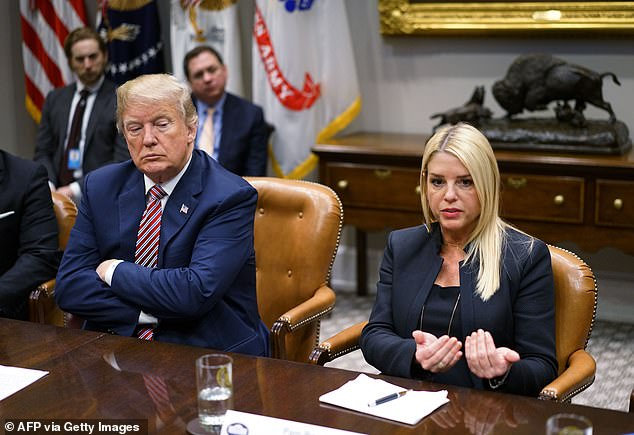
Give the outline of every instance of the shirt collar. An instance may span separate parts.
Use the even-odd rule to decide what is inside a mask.
[[[214,108],[214,113],[222,113],[223,106],[226,99],[226,93],[225,91],[220,99],[213,108]],[[201,114],[206,113],[207,109],[212,106],[210,106],[198,99],[196,101],[196,105],[197,113]]]
[[[105,79],[105,75],[102,75],[98,81],[92,86],[85,86],[82,82],[78,81],[77,82],[77,90],[76,88],[77,93],[81,92],[82,90],[86,89],[92,94],[98,91],[102,85]]]
[[[177,175],[170,180],[166,182],[158,184],[164,189],[167,194],[166,198],[171,195],[178,182],[182,177],[188,168],[191,162],[192,156],[191,154],[186,164]],[[151,180],[148,176],[144,174],[145,196],[148,192],[156,183]]]

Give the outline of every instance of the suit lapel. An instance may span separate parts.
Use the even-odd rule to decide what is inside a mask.
[[[59,124],[64,126],[64,131],[68,130],[68,126],[72,101],[73,98],[76,91],[76,83],[65,88],[62,92],[60,99],[60,109],[58,113],[62,120]]]
[[[465,337],[471,334],[475,329],[475,308],[479,300],[479,296],[475,293],[477,272],[473,266],[469,265],[464,266],[464,260],[460,264],[460,309],[462,325],[462,335]],[[469,372],[475,388],[484,389],[484,384],[482,379],[476,376],[471,371]]]
[[[196,209],[198,202],[197,196],[202,190],[202,164],[200,156],[194,151],[190,165],[186,172],[179,181],[171,195],[169,197],[162,216],[159,252],[159,265],[161,265],[163,260],[163,252],[170,242],[187,222]]]
[[[110,83],[106,80],[104,80],[95,97],[95,99],[85,131],[85,142],[84,155],[92,143],[92,137],[95,131],[99,116],[99,115],[107,110],[107,106],[109,99],[113,97],[115,91],[111,89]]]
[[[411,270],[412,270],[411,276],[417,280],[422,278],[422,281],[414,282],[410,288],[415,289],[415,294],[411,304],[411,308],[408,312],[406,324],[410,328],[415,329],[419,328],[420,309],[427,299],[436,277],[440,270],[442,263],[441,259],[438,255],[436,243],[427,243],[424,247],[424,252],[416,257],[412,264]]]
[[[59,100],[59,109],[57,113],[58,118],[55,124],[61,126],[61,130],[59,132],[59,143],[56,150],[55,157],[55,168],[59,168],[65,149],[65,141],[68,128],[70,113],[73,97],[76,91],[76,85],[75,83],[63,89]]]
[[[136,170],[134,174],[126,184],[125,189],[119,197],[119,222],[121,250],[126,260],[134,262],[138,229],[142,215],[146,207],[145,200],[143,175]]]

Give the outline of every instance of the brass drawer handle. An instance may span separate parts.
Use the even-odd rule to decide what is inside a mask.
[[[557,205],[562,205],[565,201],[565,199],[563,195],[559,194],[554,197],[554,203]]]
[[[527,179],[524,177],[519,178],[509,177],[507,181],[510,187],[516,189],[520,189],[526,187],[527,183]]]
[[[374,172],[375,176],[380,179],[383,180],[391,176],[391,170],[387,169],[383,170],[379,169],[375,169]]]
[[[623,200],[619,198],[616,198],[613,203],[613,205],[616,210],[621,210],[623,206]]]
[[[342,190],[345,190],[348,186],[349,182],[347,181],[349,180],[344,179],[340,180],[336,183],[338,188]]]
[[[416,195],[420,195],[421,193],[421,186],[419,185],[417,185],[415,189],[415,191]]]

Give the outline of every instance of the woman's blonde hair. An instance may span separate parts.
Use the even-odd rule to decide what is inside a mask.
[[[139,103],[149,105],[157,105],[161,103],[168,103],[173,105],[180,113],[188,126],[196,125],[198,118],[196,110],[191,98],[191,92],[188,86],[173,76],[168,74],[147,74],[128,81],[117,88],[117,107],[116,111],[117,125],[119,132],[123,134],[123,114],[131,103]]]
[[[445,152],[454,156],[461,162],[471,175],[481,208],[480,216],[474,230],[469,239],[465,262],[473,261],[477,258],[479,262],[479,270],[477,280],[476,291],[485,302],[498,290],[500,284],[501,258],[507,224],[499,217],[500,185],[500,174],[494,154],[489,141],[480,131],[468,124],[460,123],[439,130],[428,140],[423,154],[420,179],[422,208],[428,231],[431,231],[431,225],[436,219],[432,214],[427,198],[428,190],[427,179],[429,162],[435,153]]]

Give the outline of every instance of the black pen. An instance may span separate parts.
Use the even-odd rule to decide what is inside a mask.
[[[410,388],[409,390],[405,390],[395,393],[379,398],[372,402],[368,403],[369,408],[370,407],[375,406],[394,400],[406,394],[407,392],[412,391]]]

